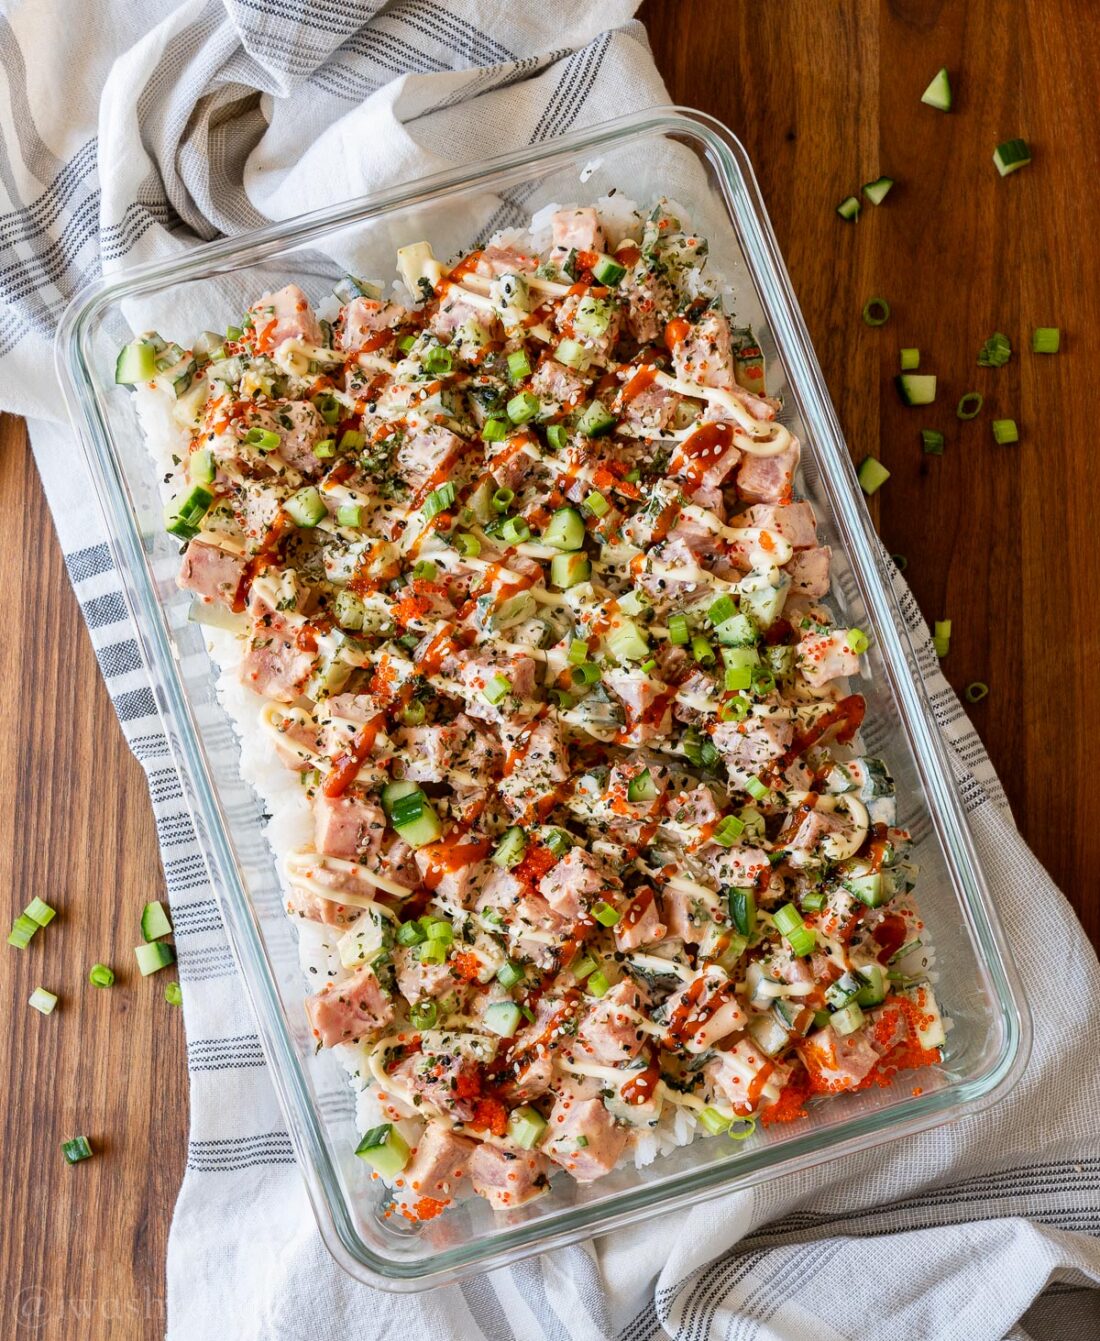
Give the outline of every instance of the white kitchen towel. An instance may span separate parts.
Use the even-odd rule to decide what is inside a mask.
[[[519,0],[184,0],[103,0],[94,10],[74,0],[6,0],[0,20],[0,302],[0,404],[32,418],[32,440],[75,589],[125,734],[147,773],[176,928],[191,1078],[191,1142],[167,1258],[171,1341],[301,1341],[340,1336],[504,1341],[731,1337],[751,1341],[835,1341],[889,1335],[893,1341],[1075,1341],[1100,1336],[1100,968],[1069,906],[1020,840],[985,752],[941,673],[910,592],[894,578],[980,851],[1035,1014],[1032,1062],[1015,1092],[994,1110],[904,1142],[773,1182],[424,1296],[385,1295],[350,1282],[320,1245],[208,883],[109,553],[71,435],[60,419],[49,341],[61,308],[78,286],[102,270],[185,250],[199,242],[504,149],[665,100],[630,0],[550,5]]]

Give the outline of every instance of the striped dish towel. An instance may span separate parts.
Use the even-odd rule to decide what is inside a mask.
[[[895,579],[981,853],[1036,1016],[1033,1061],[1013,1095],[990,1112],[849,1161],[820,1167],[419,1297],[374,1293],[344,1277],[321,1247],[214,904],[104,537],[85,507],[89,490],[70,434],[60,423],[48,341],[66,298],[102,269],[145,260],[479,156],[487,149],[534,142],[665,98],[630,0],[554,5],[523,0],[183,0],[104,0],[94,27],[74,0],[8,0],[0,24],[3,81],[0,194],[0,395],[6,408],[30,417],[33,444],[76,591],[125,734],[148,776],[177,934],[192,1094],[189,1164],[173,1222],[168,1259],[169,1336],[175,1341],[315,1341],[317,1335],[509,1341],[531,1338],[833,1341],[889,1335],[897,1341],[1075,1341],[1100,1335],[1100,969],[1070,908],[1017,836],[998,780],[937,664],[911,594]]]

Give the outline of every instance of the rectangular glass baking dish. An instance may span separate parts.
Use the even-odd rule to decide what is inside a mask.
[[[181,779],[322,1236],[336,1260],[358,1280],[400,1292],[431,1287],[709,1197],[908,1135],[978,1110],[1002,1098],[1026,1064],[1030,1043],[1029,1015],[982,874],[934,718],[839,427],[744,150],[724,126],[690,109],[662,108],[635,115],[99,280],[75,299],[57,332],[57,365],[68,409],[83,445]],[[142,439],[129,391],[114,384],[116,350],[136,331],[154,328],[186,345],[202,327],[226,325],[262,292],[294,279],[315,302],[345,273],[392,277],[397,246],[425,238],[443,258],[527,217],[548,202],[591,203],[614,188],[642,204],[664,194],[677,200],[710,243],[711,260],[733,288],[737,322],[753,325],[768,361],[768,391],[783,398],[782,420],[804,445],[798,492],[811,499],[834,555],[834,596],[842,621],[871,631],[870,674],[856,686],[868,699],[865,747],[887,759],[898,784],[899,822],[913,832],[920,873],[917,894],[936,949],[937,993],[952,1023],[942,1067],[915,1080],[903,1074],[892,1088],[860,1092],[820,1106],[803,1122],[761,1130],[744,1144],[702,1139],[640,1170],[621,1169],[588,1188],[558,1179],[551,1194],[514,1213],[496,1214],[477,1198],[420,1227],[384,1213],[383,1190],[353,1153],[357,1140],[346,1077],[329,1054],[315,1055],[302,1008],[305,987],[273,857],[262,833],[262,805],[239,773],[239,744],[217,699],[202,627],[188,620],[189,597],[175,586],[179,544],[164,532],[158,470]]]

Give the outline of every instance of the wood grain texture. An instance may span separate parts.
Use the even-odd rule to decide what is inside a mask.
[[[956,687],[983,678],[993,693],[971,713],[999,771],[1024,834],[1100,943],[1100,789],[1092,778],[1100,707],[1100,624],[1092,609],[1100,581],[1092,380],[1100,313],[1100,175],[1090,96],[1100,81],[1100,34],[1091,0],[893,0],[783,0],[647,0],[641,12],[672,97],[728,123],[748,149],[854,457],[881,456],[893,474],[873,504],[886,543],[909,558],[908,575],[925,615],[955,623],[946,673]],[[11,745],[0,757],[4,807],[0,867],[13,915],[37,892],[61,909],[58,921],[25,952],[0,954],[0,996],[11,1012],[0,1042],[5,1076],[1,1336],[131,1341],[163,1335],[163,1267],[167,1228],[186,1150],[186,1078],[180,1016],[163,1002],[161,979],[140,982],[132,965],[137,910],[163,887],[143,775],[123,744],[71,593],[20,426],[8,418],[0,427],[0,496],[10,503],[0,537],[0,581],[24,633],[0,649],[0,689]],[[901,345],[919,346],[924,367],[941,375],[940,398],[929,411],[903,410],[890,387]],[[886,204],[847,226],[834,215],[835,203],[884,171],[899,181]],[[990,161],[995,143],[1020,134],[1032,143],[1034,164],[1002,182]],[[941,63],[951,67],[957,102],[948,116],[920,105],[920,93]],[[1008,334],[1018,352],[1005,370],[977,369],[977,348],[997,328]],[[1032,325],[1061,326],[1065,352],[1044,360],[1028,353]],[[58,1142],[83,1131],[98,1157],[72,1169],[63,1163]],[[859,312],[870,295],[888,297],[894,316],[878,331],[863,326]],[[22,1004],[39,983],[62,995],[58,1012],[44,1020]],[[120,984],[107,993],[86,986],[87,967],[100,958],[119,970]],[[970,388],[984,393],[989,414],[960,425],[953,405]],[[993,413],[1021,424],[1020,446],[996,448],[988,426]],[[940,427],[948,441],[943,458],[922,457],[918,429]]]
[[[0,1031],[4,1148],[0,1242],[0,1337],[129,1341],[164,1335],[163,1270],[169,1220],[183,1169],[187,1130],[187,1076],[181,1012],[164,1001],[163,988],[174,972],[142,980],[133,961],[143,903],[165,895],[145,777],[126,746],[92,653],[20,421],[0,418],[0,490],[9,521],[0,531],[0,583],[21,636],[0,640],[2,710],[9,742],[0,757],[0,885],[6,892],[6,922],[37,894],[59,910],[56,918],[22,953],[4,946],[0,958],[0,996],[8,1015]],[[93,1143],[95,1158],[69,1167],[59,1143],[81,1133]],[[53,1016],[43,1017],[25,1004],[40,984],[61,998]],[[117,983],[109,990],[92,988],[86,974],[100,960],[116,969]]]

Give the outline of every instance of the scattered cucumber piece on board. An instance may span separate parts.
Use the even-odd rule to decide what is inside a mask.
[[[921,102],[945,112],[951,110],[952,104],[952,92],[947,68],[943,67],[938,71],[929,84],[921,97]]]

